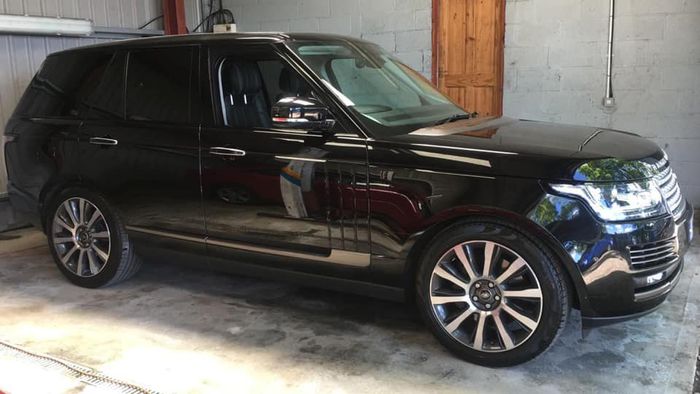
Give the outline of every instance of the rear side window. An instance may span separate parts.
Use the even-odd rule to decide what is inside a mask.
[[[191,95],[193,76],[194,49],[190,47],[171,47],[134,51],[129,54],[127,77],[126,94],[126,113],[127,119],[135,120],[177,123],[191,123]]]
[[[86,101],[90,109],[85,119],[123,119],[124,115],[124,88],[125,64],[125,53],[120,53],[116,54],[106,68],[98,87],[93,93],[86,97]]]
[[[113,51],[107,50],[103,51],[86,51],[49,56],[45,61],[42,67],[32,81],[16,109],[16,114],[21,116],[55,118],[79,119],[85,117],[88,111],[90,98],[95,96],[99,84],[112,58]]]

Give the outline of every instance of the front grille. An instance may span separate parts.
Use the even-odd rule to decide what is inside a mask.
[[[630,246],[630,258],[633,267],[639,269],[647,268],[666,264],[678,259],[679,257],[678,253],[677,238],[675,237],[661,241],[639,245],[634,245]]]
[[[679,220],[683,215],[685,208],[685,203],[678,184],[676,175],[672,171],[670,164],[667,163],[654,178],[675,220]]]

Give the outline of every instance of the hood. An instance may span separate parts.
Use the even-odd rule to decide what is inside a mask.
[[[490,118],[459,121],[438,126],[419,129],[411,133],[388,138],[382,141],[396,148],[403,147],[410,154],[421,156],[424,163],[429,164],[431,170],[455,171],[494,176],[511,176],[552,180],[601,182],[606,181],[628,181],[648,178],[656,174],[657,170],[665,161],[663,151],[655,144],[635,134],[607,129],[504,118]]]

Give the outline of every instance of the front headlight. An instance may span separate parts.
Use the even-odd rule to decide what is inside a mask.
[[[584,200],[602,220],[611,221],[617,221],[646,218],[661,215],[667,212],[661,193],[653,181],[640,181],[627,183],[595,183],[573,184],[554,184],[550,185],[554,190],[562,194],[578,197]]]

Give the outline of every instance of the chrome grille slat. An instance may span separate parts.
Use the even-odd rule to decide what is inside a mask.
[[[640,254],[631,254],[632,258],[636,259],[640,259],[647,258],[653,256],[657,256],[665,253],[672,252],[673,252],[673,248],[669,246],[662,249],[656,250],[649,253]]]
[[[629,247],[631,265],[637,269],[656,267],[670,262],[679,258],[677,251],[677,244],[676,237],[672,237],[672,238],[650,243],[638,245],[633,245]]]
[[[664,261],[670,257],[676,258],[675,257],[677,256],[675,252],[671,251],[667,253],[668,254],[647,259],[642,259],[633,261],[633,265],[639,265],[646,264],[658,261]]]
[[[668,207],[675,220],[679,220],[683,215],[685,208],[684,199],[680,190],[675,173],[672,170],[670,164],[667,162],[662,165],[663,169],[658,172],[654,179],[659,188]]]

